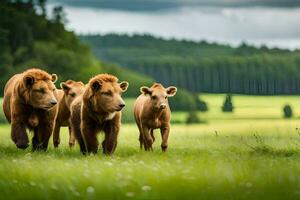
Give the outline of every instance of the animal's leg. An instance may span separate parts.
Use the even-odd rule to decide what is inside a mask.
[[[141,126],[137,124],[139,131],[139,135],[140,149],[142,149],[144,144],[144,140],[141,127],[139,127]]]
[[[84,139],[81,133],[80,124],[80,123],[78,124],[76,123],[74,119],[73,119],[75,123],[74,124],[71,119],[71,123],[72,121],[71,126],[71,131],[73,132],[76,139],[77,140],[80,147],[80,150],[82,154],[86,154],[87,150],[86,145],[84,141]]]
[[[152,148],[153,140],[150,133],[150,129],[146,127],[143,127],[142,129],[144,141],[144,146],[146,151],[150,151],[150,150],[152,151],[153,149]]]
[[[75,143],[75,135],[70,126],[68,127],[69,131],[69,146],[70,148],[74,147]]]
[[[38,150],[46,151],[48,147],[49,140],[51,136],[51,134],[53,130],[53,124],[40,123],[38,127],[37,128],[37,133],[34,135],[37,135],[37,138],[39,138],[39,144],[37,146],[33,146],[33,151]]]
[[[57,122],[55,125],[55,127],[53,133],[53,144],[56,149],[59,145],[60,143],[60,126]]]
[[[29,145],[29,141],[28,136],[26,132],[26,127],[24,123],[15,121],[17,122],[13,122],[11,128],[11,137],[12,139],[15,143],[18,148],[22,149],[26,149]]]
[[[168,140],[170,128],[169,126],[165,126],[167,127],[163,127],[159,130],[161,130],[161,135],[162,139],[161,148],[164,153],[167,149],[168,147]]]
[[[150,129],[150,133],[153,140],[153,144],[155,140],[154,133],[154,129]]]
[[[32,149],[34,152],[36,148],[37,149],[39,145],[40,141],[39,142],[38,131],[38,127],[35,127],[34,130],[34,132],[32,140]]]
[[[102,143],[103,149],[103,153],[106,154],[110,155],[115,151],[117,144],[117,139],[119,131],[119,125],[117,120],[113,120],[108,122],[107,123],[104,127],[105,136],[105,140]]]
[[[84,139],[88,153],[94,153],[94,154],[98,152],[98,146],[99,144],[97,138],[97,133],[95,129],[84,123],[83,122],[81,132],[82,130],[82,135]]]

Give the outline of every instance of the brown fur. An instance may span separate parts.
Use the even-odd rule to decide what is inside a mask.
[[[68,126],[69,128],[69,147],[73,147],[75,143],[75,138],[74,134],[71,130],[69,122],[70,114],[70,106],[73,101],[77,96],[81,95],[84,91],[84,85],[82,82],[78,82],[71,80],[67,80],[69,81],[63,82],[60,85],[62,89],[63,90],[58,90],[58,111],[57,113],[55,126],[53,134],[53,143],[54,147],[58,147],[60,143],[60,128],[63,126]]]
[[[140,144],[140,148],[144,147],[146,151],[152,150],[152,145],[155,139],[153,134],[153,130],[159,128],[161,132],[162,141],[161,145],[162,151],[166,151],[168,146],[168,139],[170,128],[170,119],[171,113],[167,98],[175,95],[177,91],[177,88],[172,86],[165,89],[161,84],[154,83],[151,88],[145,87],[141,87],[142,94],[138,97],[134,105],[134,116],[140,133],[139,138]]]
[[[127,82],[118,83],[118,79],[114,76],[106,74],[101,74],[92,78],[87,85],[84,93],[75,99],[71,105],[71,115],[70,119],[71,127],[74,132],[83,154],[87,153],[97,153],[99,144],[97,139],[97,135],[100,131],[104,131],[105,135],[105,138],[102,144],[104,154],[111,154],[115,151],[117,144],[117,139],[121,122],[121,109],[126,105],[120,95],[127,90],[128,84]]]
[[[28,136],[26,132],[26,128],[33,130],[34,134],[32,141],[33,150],[47,150],[49,139],[53,130],[56,111],[57,95],[54,83],[58,77],[54,74],[51,75],[44,71],[39,69],[29,69],[20,74],[17,74],[10,78],[5,87],[4,91],[3,110],[7,119],[11,124],[11,136],[17,147],[23,149],[27,148],[29,144]]]

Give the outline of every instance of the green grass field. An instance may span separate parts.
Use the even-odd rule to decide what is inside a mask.
[[[300,122],[297,118],[300,114],[300,106],[297,97],[254,97],[240,96],[232,97],[237,110],[231,114],[224,114],[219,111],[224,97],[220,95],[204,95],[210,106],[210,112],[198,115],[208,123],[191,125],[179,124],[172,124],[168,152],[163,154],[160,150],[160,141],[159,132],[155,132],[156,139],[153,152],[143,152],[139,148],[137,127],[133,124],[124,124],[121,129],[118,147],[115,153],[112,157],[105,156],[100,153],[93,156],[81,156],[78,147],[72,150],[67,147],[67,129],[62,130],[62,144],[59,149],[53,149],[51,142],[48,152],[40,153],[32,153],[30,149],[24,151],[16,149],[9,136],[10,129],[9,125],[0,125],[1,138],[0,143],[0,190],[2,199],[166,199],[300,199],[300,129]],[[295,118],[287,120],[282,118],[282,106],[287,102],[294,107]],[[184,119],[185,113],[174,113],[173,118]],[[99,135],[101,141],[103,136]]]
[[[198,115],[201,120],[205,122],[212,122],[220,120],[266,120],[283,119],[283,109],[284,105],[288,104],[292,106],[294,114],[294,117],[300,117],[300,97],[296,96],[257,96],[237,95],[233,95],[233,104],[235,108],[233,113],[225,113],[221,112],[221,107],[224,101],[225,95],[217,94],[204,94],[200,97],[207,103],[209,108],[209,112],[201,113],[199,111]],[[125,109],[123,113],[123,122],[134,122],[132,109],[133,107],[134,99],[126,99],[126,105]],[[185,123],[187,116],[187,112],[173,112],[172,117],[172,121],[175,123]]]

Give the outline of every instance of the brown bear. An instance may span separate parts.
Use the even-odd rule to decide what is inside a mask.
[[[53,133],[53,143],[54,147],[58,147],[60,143],[60,130],[61,126],[68,126],[69,128],[69,147],[73,147],[75,143],[75,137],[73,133],[70,128],[69,122],[70,114],[70,106],[73,101],[77,96],[81,95],[84,91],[84,85],[81,81],[77,82],[72,80],[67,80],[69,81],[63,82],[59,86],[63,89],[61,90],[57,90],[58,96],[58,107],[57,114],[55,122],[55,127]]]
[[[54,84],[58,77],[54,74],[51,75],[44,71],[39,69],[29,69],[20,74],[17,74],[10,78],[6,84],[4,89],[3,110],[7,119],[11,124],[11,136],[17,147],[21,149],[26,149],[29,145],[29,140],[26,132],[26,128],[33,130],[32,146],[33,150],[47,150],[49,139],[53,130],[55,120],[57,99],[56,88]]]
[[[83,154],[90,153],[97,153],[98,149],[98,145],[97,134],[102,130],[105,134],[105,138],[102,144],[104,154],[111,154],[115,151],[117,144],[117,139],[121,122],[121,111],[125,104],[121,96],[121,94],[127,90],[128,82],[124,82],[118,83],[118,80],[115,76],[107,74],[100,74],[90,79],[87,85],[84,93],[75,99],[71,105],[71,116],[70,118],[71,128],[74,132],[77,140],[80,146],[80,149]]]
[[[137,99],[134,105],[134,116],[140,133],[139,138],[140,144],[140,148],[144,147],[146,151],[152,150],[152,144],[155,139],[153,134],[153,130],[159,128],[161,133],[162,140],[161,147],[162,151],[166,151],[168,146],[168,139],[170,128],[170,123],[171,111],[168,102],[168,97],[171,97],[175,95],[177,91],[177,87],[171,86],[165,89],[160,83],[154,83],[151,88],[145,87],[141,87],[141,95]]]

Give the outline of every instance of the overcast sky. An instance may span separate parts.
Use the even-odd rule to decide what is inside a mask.
[[[259,6],[251,7],[230,7],[184,6],[172,9],[151,11],[136,11],[113,9],[109,9],[64,5],[67,16],[68,22],[67,26],[69,30],[74,30],[77,34],[98,33],[127,33],[131,34],[136,33],[149,33],[167,38],[171,38],[214,41],[233,45],[237,45],[243,41],[260,46],[265,44],[271,47],[277,47],[293,49],[300,48],[300,7],[291,8],[289,7],[263,7]],[[47,8],[50,10],[54,3]]]

